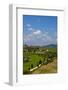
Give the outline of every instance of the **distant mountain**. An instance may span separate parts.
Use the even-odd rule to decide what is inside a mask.
[[[22,46],[24,46],[24,48],[29,47],[40,47],[51,48],[56,48],[58,46],[56,44],[52,44],[41,46],[30,46],[26,44]]]
[[[58,46],[54,44],[50,44],[50,45],[43,46],[43,47],[52,48],[56,48]]]

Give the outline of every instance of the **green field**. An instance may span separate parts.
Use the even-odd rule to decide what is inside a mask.
[[[39,64],[42,64],[43,65],[43,64],[47,64],[50,63],[50,61],[53,61],[54,58],[57,58],[57,48],[38,48],[38,49],[35,47],[31,49],[31,47],[29,48],[29,51],[27,47],[24,52],[23,52],[24,54],[23,54],[23,74],[30,74],[31,73],[32,74],[32,72],[30,72],[30,69],[31,69],[38,66]],[[41,73],[43,73],[43,71],[45,71],[45,70],[42,70],[42,72]],[[50,61],[47,60],[50,59]],[[46,62],[46,63],[43,62]],[[30,49],[31,49],[31,50]]]

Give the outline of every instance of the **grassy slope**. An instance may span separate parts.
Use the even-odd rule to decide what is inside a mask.
[[[38,60],[43,60],[43,57],[41,56],[39,56],[33,53],[28,53],[30,52],[26,53],[25,54],[25,55],[30,57],[30,61],[23,64],[23,70],[28,70],[28,68],[29,68],[32,63],[34,67],[36,67],[38,62],[40,61]],[[56,48],[43,48],[46,50],[47,49],[52,52],[56,52]]]
[[[41,58],[42,60],[42,57],[35,54],[30,54],[29,57],[30,57],[30,61],[25,63],[24,62],[23,68],[24,70],[28,70],[28,68],[29,68],[32,63],[35,68],[37,65],[37,61],[38,63]]]

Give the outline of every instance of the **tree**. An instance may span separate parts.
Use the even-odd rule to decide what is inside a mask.
[[[31,64],[31,68],[33,68],[33,64]]]
[[[39,63],[40,64],[43,62],[40,60]]]
[[[37,63],[37,67],[39,67],[38,61]]]
[[[30,67],[27,69],[30,70]]]

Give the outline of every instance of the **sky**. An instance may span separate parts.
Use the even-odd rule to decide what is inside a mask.
[[[30,15],[24,15],[23,18],[23,32],[24,44],[26,44],[30,46],[42,46],[52,44],[57,44],[57,16],[44,16]]]

